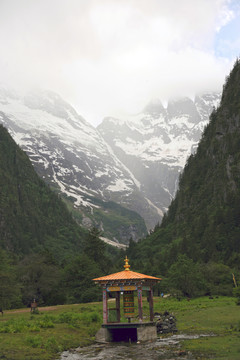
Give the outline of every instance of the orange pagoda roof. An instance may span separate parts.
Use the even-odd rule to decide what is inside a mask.
[[[139,273],[129,270],[130,266],[128,263],[128,261],[127,256],[124,261],[125,261],[125,265],[124,266],[125,270],[123,271],[112,274],[105,276],[93,279],[95,281],[99,281],[99,282],[103,281],[103,282],[107,281],[126,280],[152,280],[159,281],[162,279],[160,278],[159,278],[143,274]]]

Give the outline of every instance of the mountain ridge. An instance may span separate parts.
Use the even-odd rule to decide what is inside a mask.
[[[64,102],[57,94],[50,92],[33,93],[24,97],[20,97],[2,91],[0,99],[0,120],[9,130],[12,136],[28,155],[33,163],[38,174],[51,186],[61,193],[73,203],[74,208],[79,210],[82,215],[82,220],[78,216],[78,222],[88,223],[90,227],[97,225],[102,227],[101,222],[96,224],[93,217],[87,216],[100,208],[95,202],[100,199],[106,202],[113,201],[120,197],[118,206],[122,206],[123,198],[128,201],[128,196],[132,193],[142,207],[147,207],[147,202],[141,195],[130,172],[121,165],[120,161],[111,154],[108,146],[94,128],[90,125]],[[134,220],[131,215],[136,231],[129,230],[129,238],[133,236],[135,240],[147,234],[143,219],[139,225],[139,216],[137,212]],[[119,216],[119,227],[124,226],[128,220],[122,216],[122,221]],[[103,227],[106,213],[103,208],[102,219]],[[122,241],[119,237],[116,241]],[[108,230],[107,236],[111,235]]]
[[[163,216],[176,192],[178,184],[178,177],[186,160],[190,143],[193,152],[204,126],[208,121],[207,115],[219,95],[206,95],[200,99],[204,102],[210,103],[202,107],[204,115],[199,123],[197,108],[194,116],[183,112],[179,115],[179,101],[170,103],[172,113],[177,116],[164,118],[166,111],[159,101],[147,105],[143,113],[139,114],[133,121],[127,121],[127,136],[124,131],[126,121],[109,118],[107,126],[109,132],[112,128],[108,123],[115,120],[114,134],[102,134],[103,125],[95,129],[58,95],[52,92],[42,91],[36,91],[21,97],[15,93],[0,89],[0,122],[6,126],[15,140],[29,156],[38,174],[52,187],[64,197],[68,204],[72,203],[74,214],[78,211],[77,219],[80,224],[89,227],[98,226],[110,240],[127,243],[131,237],[136,241],[147,234],[144,222],[140,220],[139,215],[143,218],[149,230],[153,229]],[[125,208],[136,213],[131,225],[125,215],[119,218],[119,213],[111,214],[108,209],[108,217],[114,216],[119,219],[117,226],[118,232],[117,236],[115,229],[110,229],[105,206],[97,205],[99,200],[107,203],[112,201]],[[121,146],[113,145],[117,134],[126,151],[122,151]],[[186,139],[186,133],[190,134],[195,139]],[[186,120],[192,120],[186,128]],[[122,235],[122,226],[127,237]],[[174,136],[178,141],[173,143]],[[186,102],[192,104],[190,98]],[[196,130],[192,131],[193,123]],[[179,151],[175,152],[178,145]]]
[[[203,130],[209,120],[209,116],[212,110],[217,104],[220,98],[220,93],[208,93],[201,96],[196,96],[194,101],[188,98],[179,99],[170,101],[165,109],[159,100],[155,100],[144,108],[143,112],[131,117],[125,119],[105,118],[98,128],[104,139],[111,147],[116,155],[131,171],[140,183],[142,192],[157,208],[162,218],[176,192],[178,184],[178,177],[185,163],[188,156],[195,151]]]

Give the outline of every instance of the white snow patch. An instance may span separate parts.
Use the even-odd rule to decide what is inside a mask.
[[[110,146],[106,143],[106,147],[107,146],[109,152],[112,156],[116,162],[118,164],[129,174],[134,183],[137,187],[139,190],[141,186],[140,182],[135,178],[135,177],[129,169],[117,158]]]
[[[174,125],[181,129],[182,128],[185,126],[190,129],[192,129],[194,126],[194,124],[190,122],[189,121],[189,115],[184,115],[186,116],[177,117],[173,117],[169,122],[169,124]]]
[[[125,250],[127,247],[127,245],[121,244],[116,242],[104,237],[100,237],[101,240],[108,244],[118,248],[123,249]]]
[[[63,143],[67,145],[71,148],[73,144],[80,144],[87,148],[94,149],[102,154],[106,154],[105,142],[104,141],[94,128],[78,119],[73,118],[73,114],[69,113],[69,116],[73,122],[79,126],[74,127],[66,119],[55,116],[43,110],[37,109],[29,109],[21,100],[11,99],[11,103],[3,104],[0,105],[1,110],[13,121],[17,124],[21,122],[21,127],[28,131],[35,129],[36,131],[43,132],[46,137],[48,133],[56,134],[59,139],[64,139]]]
[[[108,186],[106,189],[113,192],[120,192],[122,191],[131,190],[126,184],[126,182],[122,179],[117,179],[115,183]]]
[[[83,170],[78,167],[79,166],[73,165],[74,170],[77,172],[83,173]]]
[[[157,210],[158,213],[162,218],[163,216],[164,215],[162,210],[152,203],[151,200],[150,200],[147,198],[145,198],[151,207],[152,207]]]
[[[74,204],[77,208],[79,206],[90,207],[92,213],[94,207],[96,208],[100,206],[98,206],[93,204],[88,201],[85,200],[81,194],[80,196],[79,192],[77,195],[76,192],[70,191],[67,190],[65,184],[58,180],[55,173],[54,169],[51,170],[53,170],[53,174],[54,182],[57,183],[60,188],[61,192],[67,194],[65,195],[73,197],[77,199],[74,203]]]
[[[97,178],[101,177],[105,175],[108,175],[109,174],[109,170],[105,171],[98,171],[95,173],[95,177]]]

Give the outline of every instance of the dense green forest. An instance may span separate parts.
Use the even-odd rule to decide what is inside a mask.
[[[4,309],[27,305],[35,298],[39,304],[56,304],[91,301],[99,299],[100,294],[91,279],[104,274],[114,268],[115,258],[118,252],[111,247],[104,244],[99,238],[100,232],[95,227],[89,232],[84,230],[75,222],[63,201],[41,180],[35,172],[28,157],[16,144],[4,127],[0,125],[0,307]]]
[[[224,85],[220,106],[212,112],[209,125],[205,129],[196,153],[190,156],[179,181],[179,189],[175,199],[171,203],[168,213],[164,216],[161,226],[157,226],[151,234],[137,244],[131,243],[127,252],[133,261],[134,267],[155,275],[161,275],[165,279],[162,284],[163,288],[167,291],[175,289],[175,292],[190,296],[201,294],[230,294],[233,286],[232,273],[235,273],[238,281],[240,280],[240,96],[240,60],[237,60]]]

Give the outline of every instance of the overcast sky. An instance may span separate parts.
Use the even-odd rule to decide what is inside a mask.
[[[72,104],[85,119],[95,125],[99,124],[104,116],[121,116],[126,113],[138,113],[152,98],[159,98],[165,102],[171,97],[182,96],[190,96],[203,91],[221,90],[225,78],[228,74],[236,57],[240,55],[240,0],[73,0],[0,0],[0,82],[19,88],[38,87],[55,91]]]

